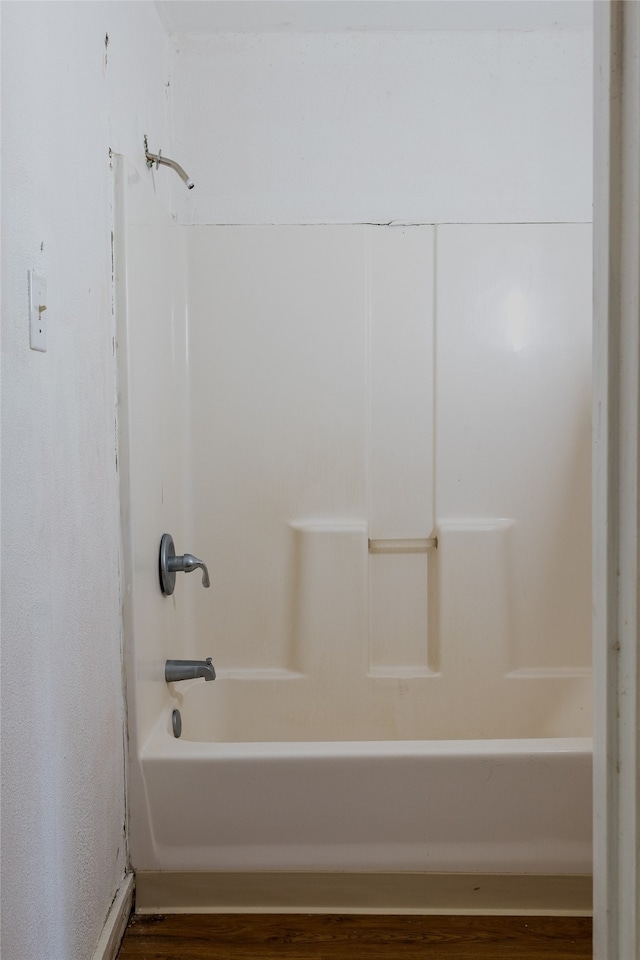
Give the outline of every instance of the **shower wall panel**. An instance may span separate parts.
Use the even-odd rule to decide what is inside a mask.
[[[590,227],[586,225],[517,225],[421,227],[329,227],[189,227],[189,365],[191,390],[193,550],[210,562],[212,590],[188,583],[194,619],[185,655],[213,656],[220,680],[198,697],[197,722],[220,740],[365,739],[584,735],[590,733],[589,434],[590,354]]]
[[[366,514],[366,369],[365,229],[235,228],[193,228],[190,240],[190,358],[195,468],[193,478],[195,514],[213,578],[212,598],[203,594],[196,598],[198,641],[209,639],[215,645],[216,665],[224,671],[295,671],[299,655],[296,621],[299,604],[299,536],[292,522],[311,519],[325,523],[361,520]]]
[[[298,672],[307,644],[300,634],[301,593],[309,588],[302,575],[308,537],[330,538],[338,564],[356,522],[363,530],[361,600],[366,601],[367,537],[431,537],[433,527],[433,227],[380,229],[355,227],[192,228],[190,252],[191,290],[190,362],[196,463],[193,479],[200,535],[213,565],[215,604],[205,594],[197,598],[199,633],[210,635],[223,674],[262,670]],[[408,558],[413,579],[420,578],[425,558]],[[358,631],[349,644],[357,650],[364,640]],[[420,661],[426,660],[426,633],[421,639]]]
[[[525,224],[517,225],[455,225],[438,227],[438,328],[437,383],[438,434],[436,492],[439,523],[486,517],[508,518],[514,523],[504,530],[505,603],[508,607],[506,670],[514,675],[536,677],[577,673],[590,668],[591,642],[591,226],[583,224]]]

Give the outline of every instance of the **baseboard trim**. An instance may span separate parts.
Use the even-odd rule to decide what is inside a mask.
[[[92,960],[116,960],[116,959],[132,908],[135,885],[133,872],[126,875],[111,906],[101,934],[93,955]]]
[[[172,913],[298,913],[510,915],[549,916],[590,916],[592,912],[592,878],[588,876],[480,875],[446,874],[214,873],[171,873],[141,872],[136,874],[136,914]]]

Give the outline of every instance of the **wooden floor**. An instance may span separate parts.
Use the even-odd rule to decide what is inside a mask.
[[[117,960],[257,960],[373,960],[404,960],[408,958],[426,958],[430,960],[547,960],[591,960],[591,918],[441,916],[325,915],[206,914],[183,915],[132,916]]]

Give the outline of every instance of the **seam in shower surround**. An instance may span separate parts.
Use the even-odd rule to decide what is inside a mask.
[[[194,227],[307,227],[330,226],[361,226],[384,227],[411,227],[430,226],[434,227],[449,226],[518,226],[547,225],[589,225],[593,223],[592,218],[582,220],[502,221],[411,221],[400,220],[380,221],[310,221],[302,222],[286,221],[240,222],[236,221],[191,223],[187,223],[176,220],[177,226]]]

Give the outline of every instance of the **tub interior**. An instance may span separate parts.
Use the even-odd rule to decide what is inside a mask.
[[[169,730],[171,711],[179,709],[182,723],[181,740],[208,743],[279,743],[373,741],[468,741],[584,737],[590,737],[589,676],[567,679],[555,685],[535,678],[507,677],[487,688],[480,688],[475,697],[465,697],[439,675],[426,679],[356,678],[342,691],[332,689],[330,678],[317,680],[301,677],[246,679],[220,677],[213,683],[191,681],[172,693],[168,710],[163,713],[160,726]]]

